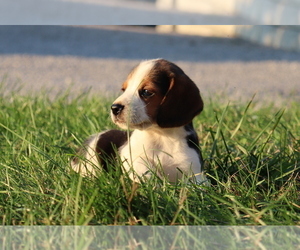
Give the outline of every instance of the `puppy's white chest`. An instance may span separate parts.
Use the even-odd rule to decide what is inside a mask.
[[[164,176],[168,178],[171,182],[174,182],[181,177],[182,173],[183,173],[189,176],[193,173],[199,173],[201,169],[198,155],[195,150],[188,147],[186,141],[178,138],[183,131],[179,130],[179,134],[174,137],[174,134],[170,135],[162,136],[155,133],[150,133],[148,132],[135,130],[132,135],[129,141],[120,151],[121,158],[123,161],[123,165],[125,169],[129,174],[131,178],[136,179],[135,174],[139,176],[144,176],[148,179],[151,175],[155,174],[161,177]]]

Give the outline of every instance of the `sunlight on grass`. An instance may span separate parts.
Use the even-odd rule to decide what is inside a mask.
[[[111,165],[111,170],[94,178],[84,178],[70,170],[69,161],[75,150],[86,137],[97,132],[115,127],[110,120],[109,115],[110,100],[86,94],[70,99],[67,93],[50,101],[44,93],[38,96],[22,96],[14,93],[10,96],[0,96],[0,134],[1,140],[0,171],[0,223],[6,225],[194,225],[300,225],[300,179],[299,174],[300,162],[300,112],[299,103],[291,103],[289,107],[275,108],[271,105],[258,106],[253,99],[244,104],[224,104],[214,100],[207,101],[203,113],[193,121],[199,135],[203,155],[205,159],[205,170],[213,186],[200,188],[192,183],[172,185],[162,180],[155,178],[149,182],[138,185],[134,184],[117,168]]]

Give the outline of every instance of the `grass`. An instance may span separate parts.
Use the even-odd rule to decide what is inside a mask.
[[[211,182],[211,187],[201,189],[194,185],[181,183],[174,185],[169,184],[156,178],[139,186],[135,185],[118,169],[94,178],[83,178],[69,169],[69,158],[74,154],[74,150],[88,136],[97,132],[115,127],[110,120],[109,115],[110,100],[86,94],[71,99],[66,92],[53,100],[48,99],[46,93],[35,96],[23,96],[13,93],[9,96],[0,96],[0,144],[1,148],[0,161],[0,224],[5,225],[300,225],[300,179],[299,175],[300,163],[300,103],[291,103],[287,108],[276,108],[271,105],[259,105],[252,101],[247,104],[230,104],[224,105],[215,99],[207,100],[203,113],[195,119],[194,124],[200,138],[205,164],[205,170]]]

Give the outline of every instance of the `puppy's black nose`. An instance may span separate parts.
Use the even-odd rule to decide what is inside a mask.
[[[124,106],[120,104],[113,104],[111,107],[112,113],[115,115],[117,115],[121,113],[121,112],[124,108]]]

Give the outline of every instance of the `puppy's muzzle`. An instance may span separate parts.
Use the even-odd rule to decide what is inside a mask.
[[[120,114],[124,108],[124,105],[118,104],[113,104],[111,107],[111,109],[112,113],[116,116]]]

